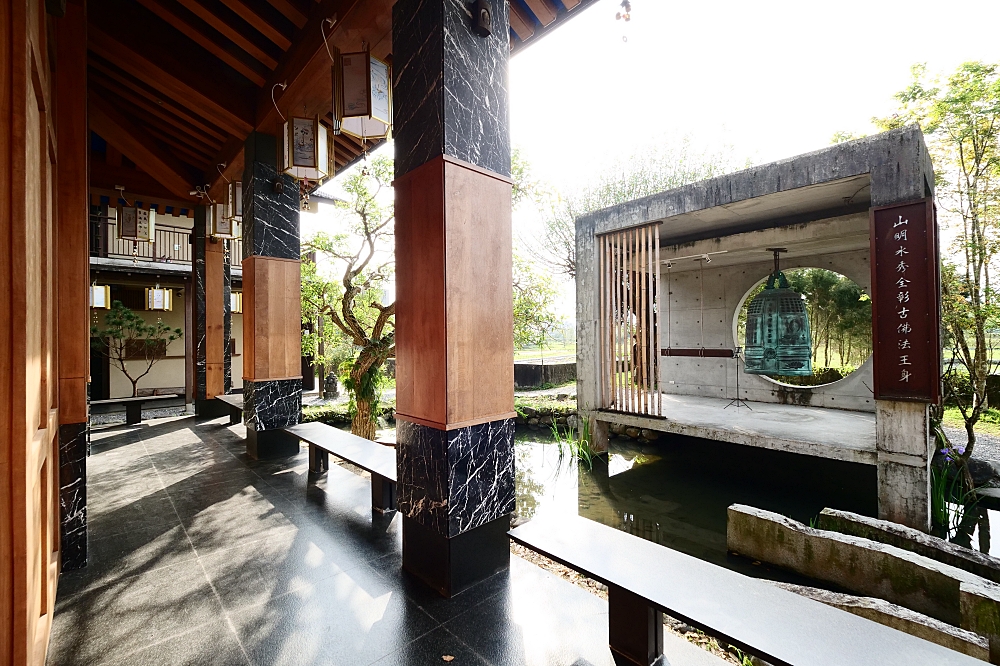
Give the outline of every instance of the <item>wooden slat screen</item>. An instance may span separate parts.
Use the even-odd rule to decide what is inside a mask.
[[[658,385],[659,375],[658,333],[659,328],[658,287],[659,265],[659,222],[598,235],[598,267],[600,275],[601,392],[602,408],[643,415],[661,416],[662,400]]]

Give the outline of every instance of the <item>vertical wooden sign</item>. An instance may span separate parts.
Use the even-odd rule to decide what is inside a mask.
[[[876,400],[900,400],[936,403],[940,400],[940,379],[941,367],[939,266],[936,229],[933,200],[929,198],[920,201],[871,209],[870,220],[873,320],[874,396]]]

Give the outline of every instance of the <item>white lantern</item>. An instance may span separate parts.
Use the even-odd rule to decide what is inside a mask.
[[[233,238],[235,225],[234,220],[229,212],[227,204],[217,203],[209,207],[210,215],[210,235],[217,237],[228,238]]]
[[[391,74],[388,64],[370,55],[369,50],[335,55],[335,65],[332,70],[334,101],[333,117],[335,134],[345,133],[360,139],[386,139],[391,135],[392,113]]]
[[[150,241],[154,239],[155,229],[155,211],[147,210],[133,206],[127,206],[119,205],[117,209],[117,229],[119,238],[141,241]]]
[[[233,291],[231,294],[231,313],[236,314],[241,314],[243,311],[243,296],[242,292]]]
[[[149,288],[145,289],[147,310],[172,311],[172,290],[161,288],[158,284],[153,288]]]
[[[110,309],[111,305],[110,290],[110,286],[106,285],[99,285],[93,284],[90,289],[90,307],[93,309]]]
[[[285,122],[283,136],[283,172],[299,180],[321,180],[329,176],[329,166],[327,130],[317,117],[310,118],[302,117],[291,117]]]
[[[229,183],[228,188],[228,211],[229,215],[235,222],[242,222],[243,195],[242,190],[242,181],[234,181]]]

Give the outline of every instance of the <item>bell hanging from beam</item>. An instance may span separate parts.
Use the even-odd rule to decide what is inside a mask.
[[[748,307],[746,323],[744,368],[746,373],[774,376],[807,376],[812,374],[812,345],[808,313],[803,296],[789,287],[787,279],[779,269],[779,253],[786,250],[767,248],[774,253],[774,270],[770,275],[764,290],[754,297]]]

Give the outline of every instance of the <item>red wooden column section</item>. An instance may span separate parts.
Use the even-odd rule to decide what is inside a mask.
[[[506,28],[484,37],[475,33],[463,5],[449,0],[401,0],[395,5],[393,33],[395,122],[397,417],[398,506],[403,516],[403,567],[448,597],[509,565],[508,531],[514,503],[513,466],[513,392],[511,191],[506,79],[509,47]],[[495,2],[492,25],[508,26],[507,2]]]
[[[195,346],[196,352],[195,410],[198,416],[211,417],[228,415],[228,406],[213,398],[226,393],[225,380],[225,357],[228,345],[224,333],[225,314],[228,306],[224,295],[226,281],[225,240],[210,237],[211,225],[208,219],[211,212],[206,206],[198,206],[195,210],[193,235],[194,251],[193,279],[194,287]]]
[[[89,134],[87,117],[87,23],[84,2],[67,2],[65,16],[55,21],[56,33],[56,133],[59,144],[57,167],[57,279],[59,428],[59,462],[61,562],[64,571],[87,565],[86,463],[88,432],[87,383],[89,379],[90,342],[88,225],[89,221]]]

